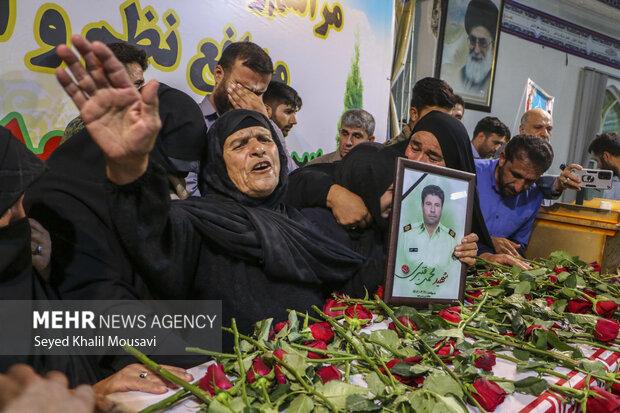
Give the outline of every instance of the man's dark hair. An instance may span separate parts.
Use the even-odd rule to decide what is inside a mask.
[[[441,199],[442,207],[444,203],[444,196],[445,198],[444,192],[439,186],[435,185],[429,185],[425,187],[424,187],[422,191],[421,199],[423,205],[425,200],[428,195],[433,195],[438,197]]]
[[[251,42],[236,42],[228,45],[224,50],[218,64],[226,70],[231,69],[236,60],[243,60],[242,64],[255,72],[262,74],[273,74],[274,70],[272,60],[266,52],[256,44]]]
[[[511,137],[510,131],[507,126],[496,117],[483,117],[477,124],[474,130],[473,137],[475,138],[482,131],[487,138],[492,134],[496,134],[499,136],[505,136],[506,141],[510,141]]]
[[[144,72],[148,67],[148,56],[144,50],[136,46],[132,45],[128,43],[118,42],[106,44],[108,47],[119,61],[124,65],[132,63],[138,63]]]
[[[278,81],[272,80],[263,96],[263,102],[268,105],[274,110],[279,106],[283,104],[292,107],[295,111],[299,111],[302,106],[302,100],[296,90],[282,82]]]
[[[613,156],[620,156],[620,135],[614,132],[606,132],[601,134],[596,136],[596,137],[589,146],[588,152],[601,157],[604,152],[609,152]]]
[[[454,107],[454,95],[453,90],[447,82],[436,78],[427,77],[418,81],[414,86],[412,90],[411,107],[415,107],[419,111],[430,106],[437,106],[449,111]]]
[[[516,158],[523,160],[527,159],[539,168],[539,171],[544,172],[549,168],[553,160],[553,149],[547,140],[528,134],[521,134],[512,138],[505,148],[505,156],[507,161],[512,161]]]
[[[453,102],[453,106],[455,106],[458,104],[459,104],[464,108],[465,108],[465,104],[464,100],[460,95],[456,94],[454,94]]]

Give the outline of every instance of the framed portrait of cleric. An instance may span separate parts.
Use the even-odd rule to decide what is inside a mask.
[[[435,76],[444,80],[452,86],[454,93],[464,98],[466,108],[490,112],[496,65],[496,61],[503,5],[503,0],[443,0],[442,5],[442,19],[439,36],[439,43]]]
[[[465,279],[467,268],[454,255],[454,250],[464,236],[470,233],[475,187],[474,174],[399,158],[397,162],[393,205],[390,228],[385,279],[384,299],[389,304],[421,306],[431,303],[451,303],[464,298]]]

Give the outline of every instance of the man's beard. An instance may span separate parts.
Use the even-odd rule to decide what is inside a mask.
[[[228,95],[226,88],[226,79],[222,79],[222,80],[215,89],[213,93],[213,99],[216,111],[219,116],[233,109],[233,107],[229,100]]]
[[[482,60],[474,59],[474,53],[470,52],[467,57],[467,61],[465,67],[465,77],[467,85],[472,85],[481,84],[489,73],[491,69],[492,63],[492,54],[489,49],[483,56]]]
[[[605,160],[601,159],[601,161],[598,165],[599,170],[600,169],[607,170],[611,170],[614,176],[619,176],[619,173],[618,168],[613,165],[606,162]]]

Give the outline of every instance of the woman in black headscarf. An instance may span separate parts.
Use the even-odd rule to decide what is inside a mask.
[[[45,165],[16,138],[6,129],[0,126],[0,300],[31,300],[41,302],[60,299],[32,267],[31,244],[31,229],[22,204],[24,192],[32,190],[35,182],[42,178],[46,169]],[[0,373],[4,373],[11,366],[17,363],[29,364],[37,373],[44,374],[50,371],[60,371],[66,375],[71,386],[83,383],[95,384],[95,391],[103,395],[119,391],[138,390],[155,393],[165,393],[166,384],[155,375],[148,381],[139,378],[139,372],[146,370],[144,366],[134,363],[107,377],[101,373],[91,357],[81,356],[51,356],[33,348],[30,355],[0,355]],[[191,377],[179,368],[167,366],[177,375],[191,381]],[[2,325],[8,329],[7,320],[15,319],[15,314],[3,314]]]
[[[434,151],[429,151],[429,143],[440,146],[440,160],[431,159],[431,163],[475,174],[476,172],[470,141],[466,129],[459,120],[448,114],[438,111],[432,111],[416,123],[410,140],[399,143],[392,147],[409,159],[424,161]],[[478,194],[476,190],[473,210],[472,231],[479,236],[478,251],[480,256],[492,262],[509,265],[516,265],[525,269],[530,266],[505,254],[495,254],[492,241],[487,229],[480,207]]]
[[[172,299],[222,299],[224,320],[235,317],[241,331],[250,332],[254,322],[270,317],[285,318],[287,308],[308,309],[312,304],[320,305],[328,294],[335,289],[345,288],[362,266],[362,257],[321,235],[295,210],[286,208],[283,203],[288,174],[285,155],[270,122],[263,114],[241,109],[224,113],[209,130],[207,150],[199,177],[201,193],[209,193],[206,197],[170,202],[165,195],[164,171],[152,164],[140,178],[123,186],[110,185],[111,203],[115,224],[124,245],[141,272],[150,274],[147,284],[162,297]]]
[[[366,228],[346,228],[339,225],[331,211],[322,207],[304,208],[299,211],[329,237],[351,248],[366,258],[372,256],[375,249],[384,250],[387,235],[389,211],[391,207],[391,192],[384,196],[394,181],[394,171],[397,154],[394,150],[381,144],[368,142],[357,145],[342,161],[334,163],[313,165],[308,167],[314,169],[321,168],[321,172],[330,174],[334,183],[347,189],[361,198],[372,216],[372,220]],[[389,199],[389,203],[382,205],[382,198]]]

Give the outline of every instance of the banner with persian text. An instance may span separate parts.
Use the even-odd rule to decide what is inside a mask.
[[[198,102],[213,90],[213,69],[223,49],[229,42],[251,40],[267,50],[275,65],[274,77],[296,88],[303,100],[303,106],[297,117],[298,123],[287,136],[287,146],[298,164],[320,152],[330,152],[335,149],[339,117],[346,108],[361,107],[375,116],[377,142],[386,138],[393,41],[393,1],[357,0],[188,0],[173,3],[162,0],[79,0],[33,1],[0,0],[0,51],[3,61],[0,70],[0,125],[8,127],[37,155],[45,159],[58,144],[68,122],[79,112],[55,80],[54,71],[61,63],[54,52],[56,45],[68,42],[72,34],[81,34],[89,39],[107,42],[125,41],[145,49],[150,58],[150,66],[145,75],[146,80],[154,78],[188,93]]]

